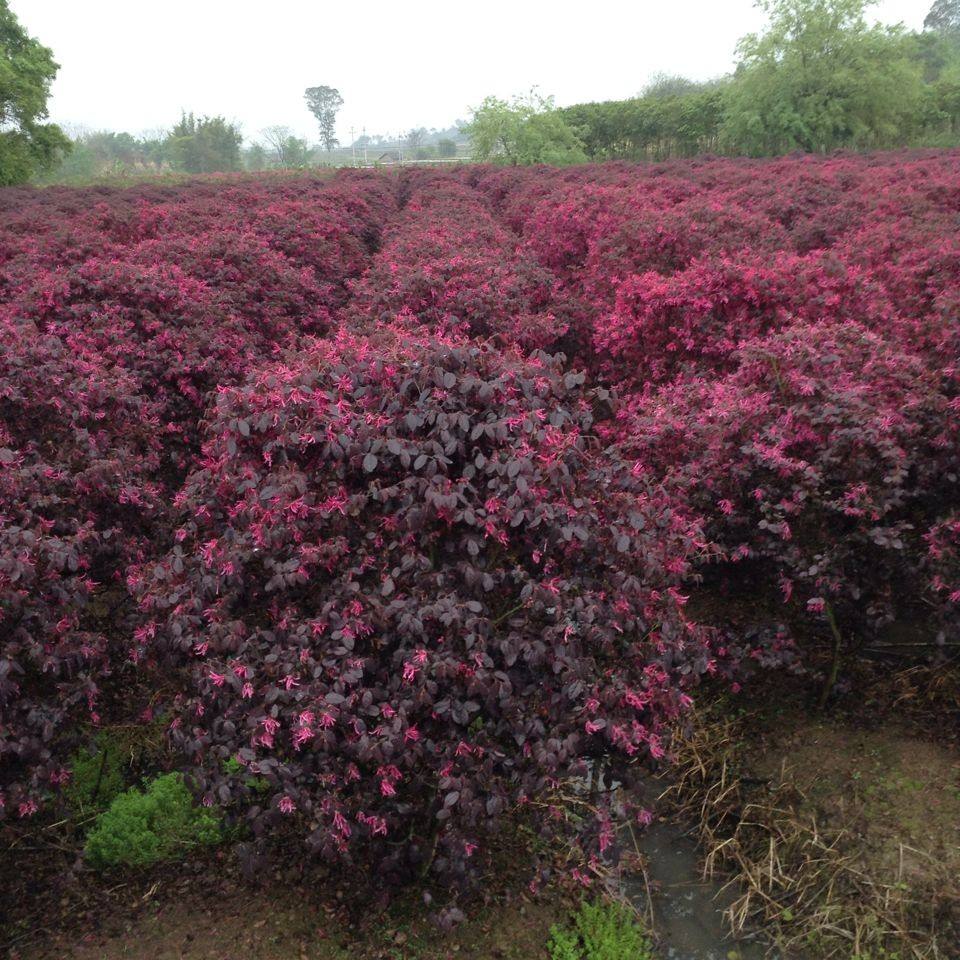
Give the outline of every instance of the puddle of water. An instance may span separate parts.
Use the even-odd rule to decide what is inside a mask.
[[[767,956],[765,946],[755,940],[730,938],[722,915],[734,894],[722,891],[722,884],[702,878],[699,855],[695,842],[676,825],[668,822],[655,822],[637,837],[637,843],[647,862],[647,876],[650,886],[655,928],[663,960],[761,960]],[[647,890],[642,875],[623,878],[624,892],[641,906],[647,902]]]
[[[779,960],[779,954],[768,954],[769,946],[755,937],[731,938],[722,914],[735,898],[734,890],[725,890],[721,882],[704,879],[697,845],[693,837],[678,824],[667,821],[654,821],[646,829],[624,837],[625,846],[632,848],[634,842],[647,863],[646,882],[642,875],[626,875],[621,877],[622,892],[644,912],[649,901],[652,907],[660,960]],[[646,807],[656,807],[651,784],[642,784],[639,793]],[[620,790],[622,786],[615,781],[605,785],[602,773],[599,780],[601,789]],[[585,792],[591,788],[594,772],[591,767],[582,785]]]

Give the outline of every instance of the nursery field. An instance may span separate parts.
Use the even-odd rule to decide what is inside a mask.
[[[0,835],[23,839],[69,821],[80,870],[108,876],[214,848],[254,875],[278,857],[345,870],[375,891],[413,882],[442,926],[462,921],[508,823],[528,837],[527,895],[562,877],[576,889],[595,890],[620,851],[625,821],[639,832],[658,812],[636,785],[671,766],[674,732],[706,692],[750,707],[780,682],[800,683],[824,743],[831,709],[863,708],[863,671],[924,669],[936,684],[960,649],[960,152],[519,168],[486,167],[209,177],[177,184],[0,190]],[[909,735],[944,741],[960,712],[944,711]],[[953,760],[936,755],[945,804],[960,796]]]

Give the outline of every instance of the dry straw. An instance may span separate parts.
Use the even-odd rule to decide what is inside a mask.
[[[758,924],[773,934],[778,950],[786,956],[814,956],[821,960],[955,960],[957,954],[960,915],[960,887],[946,867],[923,852],[901,844],[899,862],[892,874],[880,876],[864,864],[853,829],[818,823],[813,807],[791,779],[787,765],[768,781],[744,777],[738,765],[738,732],[735,721],[711,721],[702,716],[675,740],[675,763],[670,771],[671,781],[660,800],[697,823],[705,856],[704,875],[726,879],[736,895],[725,913],[733,934]],[[905,864],[919,858],[924,861],[924,870],[905,869]]]

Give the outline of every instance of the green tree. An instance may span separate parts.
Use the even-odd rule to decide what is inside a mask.
[[[321,143],[328,152],[338,145],[335,133],[336,114],[344,102],[338,90],[328,86],[318,86],[305,89],[305,97],[308,108],[316,119],[319,126]]]
[[[691,80],[678,74],[671,74],[659,72],[652,75],[642,91],[641,97],[661,98],[681,96],[694,93],[703,88],[704,85]]]
[[[960,32],[953,34],[927,30],[921,32],[908,34],[906,40],[909,56],[921,67],[924,83],[933,84],[941,77],[945,70],[949,70],[960,62]]]
[[[167,139],[167,151],[174,168],[191,173],[203,173],[239,170],[241,166],[240,149],[243,138],[238,128],[221,117],[196,117],[191,113],[182,115],[181,120],[174,126]]]
[[[582,140],[590,159],[638,159],[660,160],[678,156],[691,156],[707,151],[717,151],[719,147],[719,131],[723,116],[723,86],[712,82],[685,93],[667,93],[659,89],[628,100],[581,104],[563,108],[558,111]]]
[[[166,166],[170,163],[167,134],[162,130],[156,130],[142,137],[140,145],[145,163],[160,169]]]
[[[953,146],[960,135],[960,63],[955,62],[943,70],[934,83],[930,85],[927,103],[928,113],[926,126],[932,131],[940,135],[928,139],[935,145]]]
[[[872,0],[759,0],[771,17],[766,33],[745,35],[738,46],[739,65],[728,91],[723,135],[733,149],[757,155],[779,153],[791,150],[824,151],[841,146],[881,146],[906,141],[916,120],[923,96],[921,67],[910,58],[902,27],[868,26],[863,12]]]
[[[0,186],[24,182],[36,173],[53,167],[71,147],[70,139],[54,124],[41,122],[46,118],[50,86],[59,68],[53,57],[52,51],[28,35],[9,8],[7,0],[0,0]]]
[[[955,36],[960,36],[960,0],[935,0],[924,21],[924,29],[943,34],[951,34]]]
[[[263,130],[262,135],[273,152],[275,165],[285,168],[293,168],[306,166],[309,161],[310,150],[307,141],[294,136],[289,128],[284,126],[273,126]]]
[[[244,169],[255,172],[261,171],[265,169],[269,166],[269,157],[266,148],[258,142],[254,142],[248,148],[243,151],[242,157]]]
[[[457,144],[453,139],[445,138],[441,138],[438,142],[438,150],[440,158],[454,158],[457,154]]]
[[[511,101],[488,96],[479,107],[472,109],[470,118],[461,130],[470,137],[474,158],[481,160],[490,160],[514,165],[541,163],[558,165],[583,162],[587,159],[581,139],[555,107],[552,97],[544,98],[533,91],[525,97],[516,97]]]

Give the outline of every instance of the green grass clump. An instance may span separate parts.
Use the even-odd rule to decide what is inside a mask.
[[[77,752],[70,761],[70,780],[64,790],[64,798],[70,810],[78,816],[105,809],[125,789],[129,760],[123,744],[107,734],[99,734],[90,746]]]
[[[594,903],[584,902],[572,918],[572,926],[564,927],[552,926],[548,947],[551,960],[653,960],[652,944],[630,909],[619,902],[599,902]]]
[[[193,799],[180,774],[172,773],[160,777],[149,783],[144,791],[132,788],[116,796],[108,808],[99,817],[88,835],[85,847],[85,857],[95,867],[129,866],[143,867],[165,860],[182,858],[197,846],[215,844],[221,840],[220,822],[215,815],[194,805]]]
[[[112,726],[88,732],[86,744],[76,751],[69,761],[70,779],[63,789],[63,800],[67,811],[73,818],[86,822],[90,815],[102,811],[146,770],[163,766],[166,721],[165,717],[157,717],[152,722]]]

